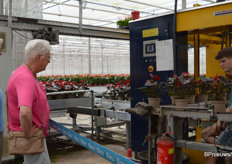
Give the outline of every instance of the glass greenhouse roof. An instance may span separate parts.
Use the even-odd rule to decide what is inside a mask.
[[[160,1],[156,0],[150,1],[152,0],[145,0],[141,1],[137,0],[116,0],[118,1],[112,0],[83,0],[82,19],[82,23],[85,25],[89,25],[96,26],[117,28],[116,22],[120,19],[123,19],[130,16],[132,11],[140,11],[140,17],[143,18],[148,16],[155,15],[166,12],[174,11],[175,1],[173,0],[164,0]],[[65,22],[79,23],[79,4],[80,4],[79,0],[43,0],[43,19],[50,20]],[[194,4],[205,5],[216,3],[216,0],[178,0],[177,10],[188,8],[193,8]]]

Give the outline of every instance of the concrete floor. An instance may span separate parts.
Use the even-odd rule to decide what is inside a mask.
[[[110,164],[112,163],[108,161],[92,152],[88,150],[80,150],[82,151],[72,152],[66,155],[62,156],[61,156],[55,160],[52,164]],[[104,146],[115,152],[125,156],[127,155],[127,151],[123,146],[117,145],[106,145]]]
[[[74,152],[70,152],[67,154],[59,156],[52,161],[52,164],[96,164],[108,164],[112,163],[108,161],[92,152],[89,150],[85,149],[83,150],[79,150]],[[115,152],[124,156],[128,155],[127,154],[127,151],[125,147],[120,144],[110,144],[108,141],[106,145],[104,145],[104,146]],[[78,114],[77,119],[77,124],[80,125],[90,125],[91,121],[91,119],[89,115],[86,115]],[[72,123],[72,120],[67,113],[65,117],[53,118],[54,121],[65,123]],[[125,126],[121,126],[120,129],[120,131],[125,131]],[[112,127],[111,130],[118,130],[118,127]]]

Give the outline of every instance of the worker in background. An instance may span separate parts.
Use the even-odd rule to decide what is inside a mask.
[[[45,122],[44,136],[48,136],[49,121],[50,111],[48,103],[46,96],[46,92],[41,84],[37,81],[36,77],[37,73],[45,70],[51,58],[50,54],[51,46],[48,41],[40,39],[36,39],[28,42],[25,48],[25,63],[15,70],[11,76],[8,83],[7,90],[8,116],[8,122],[7,127],[8,133],[10,130],[23,132],[26,138],[29,138],[38,132],[43,126],[43,122]],[[24,164],[51,164],[50,160],[45,139],[44,140],[44,145],[45,149],[42,153],[30,155],[23,155],[24,159]]]
[[[207,127],[206,129],[202,130],[202,134],[201,132],[202,137],[207,143],[223,145],[224,146],[232,146],[232,124],[218,120],[212,127]],[[219,61],[220,65],[222,68],[224,72],[229,73],[232,75],[232,49],[231,47],[227,47],[220,51],[218,53],[215,58],[215,59]],[[215,164],[217,159],[217,157],[215,156],[209,156],[208,158],[207,156],[206,164]],[[226,110],[226,112],[232,112],[232,96],[229,107]],[[219,136],[217,139],[216,136]]]
[[[3,145],[3,130],[4,126],[3,115],[3,95],[1,89],[0,87],[0,164],[2,159]],[[2,55],[2,48],[3,40],[4,39],[0,38],[0,55]]]

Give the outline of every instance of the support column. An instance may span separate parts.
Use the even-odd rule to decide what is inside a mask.
[[[82,13],[83,5],[82,7],[83,3],[83,0],[79,0],[79,30],[81,35],[82,33],[82,19],[83,11]]]
[[[88,52],[89,66],[89,74],[91,74],[91,41],[89,36],[88,41]]]
[[[4,10],[4,0],[0,0],[0,15],[4,15],[3,8]]]
[[[228,29],[226,37],[226,47],[231,47],[231,42],[230,31]]]
[[[199,49],[199,34],[197,33],[198,34],[194,34],[194,78],[197,82],[199,79],[200,70],[199,67],[199,58],[200,54]],[[200,93],[199,92],[199,90],[197,87],[196,89],[196,94]]]
[[[13,71],[11,66],[12,64],[12,32],[10,28],[8,27],[4,27],[0,26],[0,30],[1,32],[5,32],[5,36],[6,36],[4,40],[5,46],[5,52],[4,50],[1,56],[0,54],[0,72],[1,78],[0,87],[3,93],[3,114],[4,124],[3,143],[3,156],[2,161],[10,160],[14,158],[14,156],[8,154],[8,134],[6,128],[7,117],[6,100],[5,92],[7,87],[7,85],[9,78]]]

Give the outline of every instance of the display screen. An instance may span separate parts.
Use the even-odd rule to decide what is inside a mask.
[[[156,53],[155,43],[150,43],[152,44],[146,44],[145,46],[145,50],[146,54],[155,53]]]

